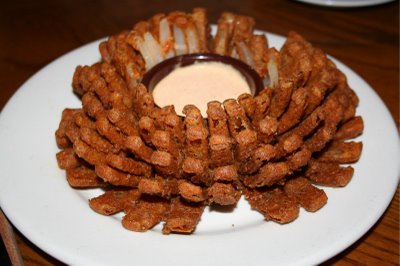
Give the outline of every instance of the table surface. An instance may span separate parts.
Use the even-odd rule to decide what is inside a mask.
[[[306,39],[341,61],[358,73],[371,85],[386,104],[399,129],[399,1],[375,6],[345,9],[311,5],[295,1],[283,0],[266,1],[260,0],[234,1],[230,0],[186,1],[150,1],[142,0],[120,1],[102,1],[38,0],[36,1],[4,1],[0,10],[0,110],[19,87],[32,75],[44,66],[65,53],[84,44],[129,28],[135,23],[159,12],[167,13],[174,10],[190,11],[194,7],[200,6],[207,8],[210,21],[215,23],[221,11],[229,11],[254,17],[258,29],[282,35],[286,35],[292,29],[302,34]],[[361,264],[366,265],[399,264],[399,187],[394,198],[384,215],[361,239],[326,263],[336,265]],[[46,254],[28,240],[15,229],[18,245],[26,265],[50,265],[61,264],[57,260]]]

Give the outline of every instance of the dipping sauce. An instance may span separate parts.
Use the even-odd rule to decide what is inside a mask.
[[[230,65],[219,62],[202,62],[183,67],[179,67],[175,69],[161,80],[157,84],[153,90],[152,94],[155,102],[158,106],[162,107],[173,104],[178,115],[183,115],[182,111],[185,105],[192,104],[198,107],[204,117],[206,117],[207,103],[214,100],[221,102],[227,99],[235,98],[244,93],[251,93],[250,88],[245,78],[240,72]]]

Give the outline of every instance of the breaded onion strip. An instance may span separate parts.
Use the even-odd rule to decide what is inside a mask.
[[[310,114],[313,110],[319,106],[324,99],[327,94],[338,84],[339,78],[339,71],[333,63],[328,59],[326,55],[322,50],[317,48],[313,48],[312,61],[312,68],[311,74],[307,83],[305,86],[308,90],[308,94],[307,107],[304,113],[306,115]]]
[[[213,169],[213,181],[217,182],[228,183],[232,182],[237,183],[238,179],[238,175],[236,167],[232,164],[233,165],[228,165],[217,167]]]
[[[210,157],[213,169],[213,181],[215,182],[208,190],[208,195],[209,203],[213,203],[223,205],[232,205],[236,203],[240,197],[241,193],[236,187],[231,184],[218,183],[223,182],[229,183],[238,181],[236,167],[232,164],[234,163],[233,154],[233,142],[230,136],[227,122],[228,118],[220,102],[214,101],[207,104],[208,125],[210,133],[210,139],[209,143],[210,147]],[[237,135],[240,136],[241,132]]]
[[[202,8],[194,8],[191,15],[197,31],[199,47],[197,51],[202,53],[209,52],[208,43],[209,45],[210,33],[210,28],[207,17],[207,13],[206,9]]]
[[[145,142],[149,144],[151,141],[153,135],[156,130],[155,123],[154,125],[154,120],[147,116],[142,116],[139,121],[138,127],[139,125],[139,131],[140,135]]]
[[[238,172],[242,174],[250,174],[257,170],[257,166],[252,163],[253,162],[252,157],[253,153],[257,146],[257,132],[253,130],[247,129],[243,129],[240,133],[236,135],[235,140],[237,144],[235,152],[235,159],[238,164]]]
[[[254,170],[254,166],[251,164],[247,164],[252,160],[249,160],[253,153],[253,152],[257,145],[257,132],[253,130],[253,128],[249,120],[246,116],[244,109],[234,100],[225,100],[223,104],[228,115],[228,121],[230,132],[236,143],[235,159],[238,165],[238,170],[240,174],[252,173]]]
[[[182,167],[183,174],[184,172],[186,178],[190,179],[194,184],[202,184],[209,185],[211,181],[211,177],[209,176],[208,169],[208,162],[207,160],[199,159],[192,157],[186,157],[183,162],[181,167]]]
[[[249,47],[248,44],[243,41],[236,41],[235,44],[234,49],[236,53],[237,53],[240,60],[241,60],[253,68],[255,68],[255,63],[253,57],[253,56]]]
[[[59,168],[62,169],[68,169],[75,168],[81,165],[82,163],[79,158],[75,153],[73,149],[74,148],[66,148],[66,149],[59,151],[56,155],[57,163]]]
[[[286,108],[290,101],[293,90],[294,90],[292,82],[280,82],[278,86],[274,87],[274,91],[269,108],[268,107],[267,115],[274,118],[279,118],[284,112]]]
[[[163,60],[163,54],[162,49],[160,45],[154,37],[149,30],[149,23],[143,21],[136,24],[134,28],[128,35],[126,41],[135,49],[139,51],[143,58],[145,62],[145,67],[147,71],[157,64]]]
[[[341,140],[354,138],[358,136],[363,133],[364,125],[363,120],[361,116],[357,116],[349,120],[340,126],[335,135],[334,139],[337,140]]]
[[[207,103],[208,126],[210,133],[210,138],[209,142],[210,148],[210,160],[212,167],[214,167],[232,164],[234,162],[232,149],[233,147],[233,143],[229,133],[227,122],[228,118],[220,102],[215,101]]]
[[[94,170],[84,165],[78,167],[66,169],[66,174],[67,180],[70,186],[76,188],[89,188],[102,187],[106,185],[106,184],[102,179],[98,177]]]
[[[90,117],[92,118],[96,118],[101,116],[105,114],[105,110],[102,104],[95,94],[92,92],[88,92],[83,95],[82,100],[82,108],[85,113]]]
[[[155,110],[151,115],[154,120],[156,127],[160,129],[168,131],[171,135],[176,143],[180,146],[182,146],[184,139],[183,132],[184,126],[181,118],[176,114],[175,109],[173,105],[165,106],[163,108]]]
[[[271,47],[264,53],[263,58],[267,63],[267,68],[269,81],[267,85],[271,88],[275,88],[279,86],[279,73],[280,57],[280,53],[273,47]]]
[[[243,94],[239,96],[238,101],[245,111],[246,115],[250,118],[252,123],[258,134],[258,138],[260,142],[269,142],[275,134],[278,126],[278,122],[276,118],[271,117],[266,114],[270,103],[273,91],[269,88],[265,88],[254,98],[248,94]]]
[[[131,109],[133,105],[132,100],[131,89],[128,88],[126,83],[113,65],[105,63],[102,63],[100,68],[101,72],[101,75],[107,83],[109,90],[113,93],[110,100],[113,106],[115,106],[116,102],[120,102],[121,104],[117,104],[122,108],[122,104],[125,105],[127,109]]]
[[[167,216],[162,232],[165,234],[169,234],[173,232],[180,233],[192,233],[194,230],[200,219],[204,209],[204,205],[200,203],[189,203],[182,200],[178,197],[172,199],[170,210]]]
[[[305,209],[310,212],[314,212],[318,210],[324,206],[327,202],[327,196],[323,190],[316,187],[311,184],[309,180],[305,178],[300,176],[300,177],[293,178],[287,181],[284,186],[284,191],[286,195],[293,199],[297,202]]]
[[[105,192],[105,193],[93,198],[89,199],[89,205],[94,211],[103,215],[111,215],[123,211],[126,207],[134,202],[139,199],[140,195],[139,191],[136,189],[131,189],[129,190],[110,190]]]
[[[83,159],[87,162],[92,165],[95,165],[105,163],[105,153],[98,151],[95,149],[91,147],[79,138],[74,141],[73,148],[77,156],[78,156]]]
[[[74,121],[74,117],[76,114],[81,112],[81,109],[77,109],[65,108],[62,113],[61,119],[58,127],[55,133],[55,137],[57,145],[60,149],[64,149],[72,146],[72,143],[66,134],[66,129],[68,125]]]
[[[235,19],[235,15],[231,13],[227,12],[223,12],[218,20],[217,25],[217,31],[213,41],[213,52],[222,55],[229,55],[231,52],[230,42],[231,42],[234,25]]]
[[[210,156],[210,163],[212,167],[215,167],[224,165],[231,164],[234,162],[233,153],[232,148],[233,150],[233,140],[229,136],[219,135],[211,135],[210,140],[209,138]]]
[[[175,142],[172,138],[171,134],[167,131],[163,130],[155,130],[153,134],[152,135],[151,141],[153,145],[158,149],[156,150],[164,151],[170,153],[174,158],[179,159],[181,158],[179,148]]]
[[[111,104],[110,99],[110,95],[111,93],[109,89],[108,88],[107,84],[103,78],[99,76],[95,77],[94,76],[94,80],[92,82],[92,86],[90,87],[90,91],[92,91],[95,93],[105,109],[107,109],[109,108]]]
[[[111,61],[104,60],[114,65],[118,72],[125,80],[128,88],[132,88],[137,85],[138,81],[142,76],[145,68],[145,63],[142,57],[139,52],[132,47],[129,43],[130,36],[129,31],[124,31],[116,35],[110,37],[107,41],[107,53],[105,53],[105,57],[111,57]]]
[[[329,141],[333,139],[337,129],[337,125],[343,120],[345,111],[350,104],[350,102],[346,94],[346,89],[338,87],[328,96],[323,104],[322,113],[324,120],[324,125],[317,130],[305,143],[306,148],[313,152],[321,151]]]
[[[247,93],[244,93],[240,95],[239,96],[237,99],[238,102],[242,107],[245,111],[246,115],[250,118],[253,119],[254,114],[256,113],[260,113],[258,109],[257,112],[255,112],[256,110],[255,105],[255,100],[251,94]]]
[[[188,22],[185,29],[185,36],[188,49],[188,53],[198,53],[200,50],[200,42],[196,26],[191,18],[188,21]]]
[[[255,21],[252,17],[240,15],[235,15],[234,27],[233,29],[232,42],[235,43],[241,41],[248,43],[252,37],[255,23]]]
[[[185,33],[185,29],[187,25],[188,21],[188,17],[185,13],[178,11],[174,11],[176,12],[171,12],[168,16],[168,20],[171,25],[172,25],[172,29],[174,38],[174,47],[175,53],[176,55],[180,55],[188,53],[188,45],[186,41]]]
[[[342,187],[347,185],[350,181],[354,173],[354,168],[350,166],[343,167],[336,163],[330,163],[320,162],[317,160],[311,160],[308,164],[307,168],[305,172],[305,176],[313,182],[319,185],[334,187]]]
[[[208,173],[208,164],[209,160],[208,147],[208,131],[206,127],[202,116],[199,109],[191,104],[184,107],[183,112],[186,115],[184,121],[186,139],[185,140],[183,153],[185,157],[182,164],[182,169],[186,177],[196,184],[202,183],[207,185],[210,183],[211,179]]]
[[[96,63],[90,66],[77,66],[74,73],[72,83],[73,90],[77,95],[81,97],[82,96],[89,90],[92,84],[93,79],[92,76],[95,75],[95,76],[99,75],[100,69],[100,63]]]
[[[216,182],[212,186],[207,189],[208,199],[209,203],[213,203],[221,205],[232,205],[236,204],[239,200],[241,196],[241,192],[236,189],[232,184],[228,184]]]
[[[150,161],[151,163],[155,168],[156,172],[163,176],[170,177],[178,178],[180,176],[179,165],[178,159],[176,158],[168,152],[164,151],[156,150],[151,155]]]
[[[168,114],[164,117],[164,129],[170,133],[173,139],[179,147],[183,147],[184,142],[184,138],[183,129],[184,128],[182,120],[175,112],[175,109],[174,111]]]
[[[95,121],[91,119],[88,115],[81,110],[75,114],[74,117],[74,121],[78,127],[84,127],[92,129],[96,129]]]
[[[174,140],[170,133],[164,130],[155,130],[152,135],[151,139],[151,143],[155,146],[157,150],[152,155],[152,163],[157,166],[155,167],[161,174],[169,176],[180,177],[180,172],[179,170],[182,159],[182,156],[178,144]]]
[[[258,211],[265,216],[266,220],[271,220],[283,224],[288,223],[294,220],[298,217],[299,213],[299,208],[297,204],[294,200],[290,198],[279,188],[264,191],[248,189],[245,190],[245,196],[252,208]]]
[[[255,67],[255,63],[253,57],[253,55],[250,49],[250,42],[253,35],[253,31],[255,23],[254,19],[251,17],[243,16],[239,15],[235,15],[234,28],[233,28],[231,44],[234,48],[231,52],[232,55],[238,54],[239,59],[243,61],[252,67]]]
[[[174,196],[178,194],[178,183],[176,179],[166,179],[160,176],[156,175],[156,177],[154,178],[144,178],[140,180],[138,187],[140,193],[155,196],[161,197],[166,199],[170,199],[173,195]]]
[[[265,144],[261,145],[255,150],[254,154],[254,158],[257,162],[257,164],[261,164],[262,162],[274,160],[278,160],[294,152],[302,146],[303,142],[301,137],[295,134],[290,135],[285,138],[280,139],[280,141],[274,145],[269,144]]]
[[[249,42],[249,47],[252,54],[252,58],[254,62],[254,67],[257,72],[260,76],[260,77],[264,78],[267,76],[268,72],[267,62],[264,57],[264,54],[267,52],[268,48],[268,41],[265,35],[263,34],[253,34]]]
[[[201,202],[206,200],[207,198],[207,192],[200,186],[194,184],[190,182],[182,180],[180,180],[178,184],[179,195],[186,200],[190,202]]]
[[[271,142],[271,140],[273,140],[277,133],[276,133],[278,129],[279,123],[277,119],[273,117],[271,117],[267,115],[262,119],[256,125],[258,129],[258,137],[260,141],[260,142],[267,143]]]
[[[227,124],[227,116],[220,102],[216,101],[212,101],[208,103],[207,104],[208,128],[209,128],[210,134],[211,135],[216,135],[229,136],[229,130]]]
[[[358,161],[361,155],[362,147],[362,143],[353,141],[349,142],[339,141],[334,141],[327,146],[322,152],[320,156],[318,156],[318,161],[323,162],[331,162],[343,164],[352,163]]]
[[[156,13],[147,21],[148,23],[148,30],[153,36],[158,43],[160,43],[160,38],[159,40],[160,32],[160,22],[164,17],[165,19],[165,14],[161,13]]]
[[[288,33],[288,36],[280,52],[279,79],[285,82],[291,82],[295,88],[298,88],[304,86],[308,80],[311,74],[312,68],[312,57],[313,49],[312,45],[308,42],[300,35],[293,31]]]
[[[337,87],[341,93],[342,98],[341,96],[339,99],[341,103],[345,105],[345,113],[344,111],[342,122],[346,122],[354,117],[356,112],[356,108],[359,102],[359,98],[358,97],[355,93],[349,86],[347,82],[346,77],[343,73],[339,72],[339,82]]]
[[[121,133],[119,129],[110,123],[108,119],[104,116],[101,116],[97,118],[96,122],[96,126],[99,133],[106,138],[117,148],[123,148],[125,143],[125,140],[126,136],[122,133]]]
[[[260,91],[254,98],[255,110],[258,110],[254,114],[252,118],[253,124],[255,124],[255,125],[265,118],[267,117],[267,111],[269,108],[271,100],[273,94],[273,90],[267,87]]]
[[[152,163],[151,158],[153,151],[154,153],[153,149],[147,146],[146,145],[139,136],[128,136],[125,140],[125,148],[126,148],[140,159],[148,163]]]
[[[106,111],[106,114],[109,121],[115,126],[123,133],[126,135],[138,135],[139,133],[137,122],[136,118],[133,112],[126,110],[122,110],[118,108],[113,108],[111,109]]]
[[[281,134],[285,132],[293,127],[300,122],[303,115],[307,106],[308,90],[304,87],[302,87],[293,92],[289,105],[285,113],[283,113],[279,120],[279,126],[278,124],[277,134]]]
[[[99,51],[103,60],[108,63],[110,63],[112,62],[112,58],[107,46],[108,46],[107,41],[101,41],[99,45]]]
[[[249,120],[246,115],[245,111],[239,104],[236,100],[232,99],[228,99],[223,102],[223,105],[228,116],[228,123],[230,134],[235,138],[242,130],[247,129],[252,129],[252,126]]]
[[[174,46],[174,41],[173,36],[171,31],[171,27],[170,25],[167,17],[165,17],[160,20],[159,27],[159,41],[161,46],[162,52],[163,57],[166,59],[173,57],[175,55]]]
[[[281,50],[280,50],[278,71],[279,81],[279,86],[274,86],[275,90],[268,113],[270,116],[278,118],[283,114],[291,99],[292,92],[298,88],[303,86],[308,81],[312,68],[312,48],[311,44],[304,40],[301,36],[294,32],[290,32],[286,41]]]
[[[134,109],[135,113],[137,113],[139,117],[144,116],[150,116],[150,114],[154,111],[155,107],[155,105],[154,100],[152,96],[148,91],[146,87],[141,83],[139,83],[135,88],[133,92],[133,99]]]
[[[118,186],[137,187],[139,183],[141,176],[138,176],[119,171],[115,169],[104,163],[100,163],[95,165],[95,173],[101,178],[105,181],[108,182],[113,185]]]
[[[267,186],[271,186],[282,181],[286,176],[291,174],[295,171],[306,165],[311,158],[311,153],[307,148],[303,148],[288,157],[286,161],[278,162],[269,162],[262,166],[258,172],[254,175],[249,176],[244,179],[244,184],[251,188]]]
[[[142,232],[146,231],[150,229],[156,225],[165,218],[170,208],[169,202],[163,199],[154,197],[141,197],[132,206],[127,209],[126,214],[122,219],[122,223],[123,227],[129,230],[138,232]]]
[[[184,107],[183,112],[186,115],[184,121],[186,131],[185,154],[186,157],[191,157],[203,160],[208,160],[208,131],[205,125],[201,114],[199,109],[192,105],[188,105]]]
[[[106,157],[106,163],[112,167],[127,173],[133,174],[135,175],[148,177],[152,174],[151,167],[147,164],[143,162],[138,161],[131,158],[120,155],[109,153]]]
[[[114,147],[112,143],[111,143],[106,139],[101,136],[95,129],[93,129],[86,127],[81,127],[79,133],[80,131],[80,139],[93,148],[100,152],[107,153],[114,153],[119,151],[119,149]]]
[[[349,100],[346,97],[343,89],[337,88],[328,96],[322,104],[318,107],[300,123],[294,128],[283,134],[280,138],[293,134],[303,137],[308,137],[311,133],[315,133],[311,138],[307,140],[309,149],[315,151],[322,149],[325,144],[332,139],[336,131],[337,124],[343,119],[345,110],[349,104]],[[319,140],[323,140],[323,142],[319,142]],[[323,127],[320,127],[322,123]]]
[[[73,122],[68,122],[66,126],[65,127],[65,134],[71,143],[73,143],[77,140],[80,139],[80,131],[78,126]]]

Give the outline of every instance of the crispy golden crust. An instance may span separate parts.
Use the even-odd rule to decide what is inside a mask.
[[[79,188],[102,187],[106,185],[106,184],[102,179],[98,177],[94,170],[84,165],[78,167],[66,169],[66,174],[67,180],[71,187],[78,188]]]
[[[353,163],[359,160],[361,155],[362,147],[362,143],[353,141],[349,142],[338,141],[334,141],[324,149],[318,159],[321,162],[334,162],[342,164],[349,163]]]
[[[143,162],[121,155],[109,153],[106,157],[106,162],[112,167],[120,170],[124,172],[136,175],[149,177],[152,173],[152,168],[147,164]]]
[[[301,206],[305,209],[310,212],[314,212],[323,207],[327,202],[327,197],[324,191],[312,185],[310,181],[303,177],[297,177],[287,181],[284,186],[284,191],[289,197],[294,199]]]
[[[62,169],[67,170],[65,169],[75,168],[79,166],[83,163],[75,153],[73,149],[74,148],[67,148],[63,150],[62,150],[56,154],[56,157],[59,168]]]
[[[95,173],[101,178],[105,181],[110,183],[111,184],[116,186],[137,187],[139,183],[140,179],[140,176],[138,176],[122,172],[115,169],[105,164],[96,164],[95,169]]]
[[[195,229],[196,226],[200,219],[204,209],[204,205],[200,203],[189,203],[184,201],[177,197],[172,200],[170,210],[166,218],[166,221],[163,227],[163,234],[169,234],[173,232],[178,233],[192,233]]]
[[[141,195],[137,189],[132,189],[130,190],[110,190],[101,195],[96,197],[89,200],[89,205],[92,209],[98,213],[105,215],[111,215],[125,210],[129,206],[131,206],[133,202],[137,201]]]
[[[59,124],[59,126],[55,133],[55,137],[57,145],[60,149],[64,149],[69,147],[72,146],[72,142],[68,136],[67,133],[68,128],[70,125],[74,120],[74,115],[80,112],[80,110],[78,109],[73,109],[67,108],[63,110],[61,120]]]
[[[299,208],[296,201],[287,196],[280,188],[275,188],[264,191],[248,189],[245,190],[245,197],[249,202],[252,208],[258,211],[264,215],[267,220],[272,220],[279,223],[283,224],[288,223],[292,221],[298,217],[299,213]]]
[[[159,176],[154,177],[156,178],[145,178],[141,179],[138,185],[138,188],[141,193],[160,197],[164,198],[169,199],[173,196],[177,195],[179,191],[178,188],[178,181],[175,179],[166,179]]]
[[[178,185],[178,188],[180,196],[186,200],[190,202],[203,202],[207,197],[206,191],[200,186],[193,184],[190,182],[181,180]]]
[[[317,160],[311,160],[308,164],[305,172],[305,176],[315,183],[319,185],[334,187],[342,187],[347,185],[350,181],[354,173],[354,167],[350,166],[343,167],[336,163],[331,163],[321,162]]]
[[[364,129],[364,125],[362,117],[358,116],[357,116],[342,124],[337,131],[334,138],[337,140],[348,139],[354,138],[362,134],[362,133]]]
[[[241,194],[232,184],[228,184],[216,182],[212,186],[208,188],[207,193],[208,191],[208,199],[210,203],[215,203],[221,205],[233,205],[237,203],[240,198]]]
[[[167,214],[169,210],[170,206],[169,202],[163,199],[152,197],[141,197],[133,204],[126,210],[126,214],[122,220],[122,225],[127,229],[133,231],[140,232],[144,232],[148,230],[159,223],[160,221],[164,219]]]

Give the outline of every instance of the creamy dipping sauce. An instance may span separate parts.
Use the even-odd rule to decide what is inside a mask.
[[[214,100],[221,102],[227,99],[235,98],[244,93],[251,93],[250,88],[244,77],[240,72],[230,65],[218,62],[202,62],[183,67],[180,67],[174,70],[161,80],[155,87],[152,94],[155,102],[158,106],[162,107],[173,104],[178,115],[182,115],[183,107],[188,104],[192,104],[198,107],[204,117],[206,117],[207,103]]]

